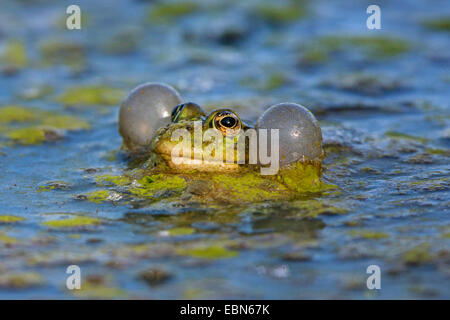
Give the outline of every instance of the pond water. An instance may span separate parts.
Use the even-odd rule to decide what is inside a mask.
[[[366,25],[368,1],[205,1],[171,2],[141,1],[77,1],[82,11],[82,30],[65,29],[66,9],[70,2],[45,0],[1,0],[0,11],[0,298],[137,298],[208,299],[212,298],[273,299],[331,298],[370,299],[450,298],[450,224],[449,209],[450,103],[449,43],[450,1],[381,1],[382,30],[367,30]],[[133,87],[148,81],[166,82],[178,89],[186,100],[195,101],[209,111],[226,106],[236,110],[245,119],[254,120],[270,105],[288,100],[308,107],[316,116],[322,128],[325,149],[324,180],[337,186],[333,192],[306,194],[296,201],[254,203],[249,205],[203,205],[181,201],[139,201],[125,197],[112,181],[129,167],[129,160],[119,151],[122,141],[117,129],[119,105]],[[66,267],[78,264],[82,273],[82,290],[66,289]],[[379,265],[382,274],[380,290],[367,290],[368,265]]]

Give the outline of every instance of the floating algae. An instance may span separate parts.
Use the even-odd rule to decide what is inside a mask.
[[[0,106],[0,124],[4,124],[5,128],[0,131],[0,136],[2,135],[8,138],[15,144],[28,145],[41,144],[44,142],[57,140],[63,137],[65,131],[85,130],[90,128],[90,124],[84,120],[74,116],[60,114],[35,108],[30,108],[14,105]]]
[[[54,220],[43,222],[42,225],[45,226],[52,228],[59,229],[64,229],[83,228],[87,227],[96,226],[102,223],[100,219],[88,217],[78,216],[71,218]]]
[[[25,218],[16,216],[8,215],[0,215],[0,224],[11,224],[22,221],[26,220]]]
[[[124,94],[124,90],[116,88],[107,86],[94,85],[92,86],[81,86],[68,88],[64,93],[57,97],[56,96],[56,101],[61,103],[67,106],[79,106],[83,107],[90,106],[111,106],[116,105],[123,100]]]
[[[19,41],[15,40],[10,40],[12,41],[7,42],[3,51],[0,56],[0,61],[4,73],[14,73],[26,67],[28,60],[26,49],[23,43]]]
[[[212,259],[210,260],[221,259],[233,258],[238,256],[238,252],[230,250],[218,245],[213,245],[215,246],[199,247],[187,249],[180,249],[176,252],[181,255],[185,255],[197,258],[206,259]]]

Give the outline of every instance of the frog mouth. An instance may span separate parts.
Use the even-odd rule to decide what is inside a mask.
[[[188,157],[167,155],[165,154],[161,154],[167,164],[173,169],[180,169],[184,170],[189,169],[194,169],[200,171],[233,171],[238,169],[239,165],[235,162],[227,162],[222,160],[208,159],[193,159]]]
[[[171,162],[176,163],[180,163],[180,164],[196,166],[197,165],[219,165],[221,164],[225,166],[228,165],[236,165],[236,162],[227,162],[222,160],[208,159],[194,159],[181,156],[175,157],[171,156]]]

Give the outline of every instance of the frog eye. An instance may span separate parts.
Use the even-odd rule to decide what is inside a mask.
[[[233,135],[237,133],[242,127],[242,123],[238,116],[233,112],[229,110],[218,110],[213,116],[209,125],[221,131],[225,135]]]
[[[175,107],[172,112],[171,117],[172,122],[177,122],[181,120],[200,118],[206,115],[204,111],[198,104],[191,102],[186,102],[188,103],[183,103],[176,106]]]

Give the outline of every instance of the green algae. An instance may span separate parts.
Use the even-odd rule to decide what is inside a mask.
[[[40,144],[47,141],[56,140],[62,138],[63,134],[62,130],[68,131],[89,129],[91,124],[77,117],[50,112],[35,108],[30,108],[14,105],[8,105],[0,108],[0,124],[6,124],[5,128],[0,132],[11,140],[16,144],[29,145]]]
[[[367,239],[376,240],[381,239],[385,239],[389,237],[389,235],[385,233],[376,231],[366,230],[353,230],[348,233],[353,237]]]
[[[67,182],[63,181],[50,181],[37,187],[36,192],[48,192],[54,190],[65,190],[70,188],[71,186],[71,184]]]
[[[116,105],[120,103],[124,97],[125,93],[124,90],[108,86],[98,85],[94,85],[92,86],[85,86],[73,87],[69,88],[62,94],[56,97],[56,101],[63,104],[67,106],[95,106],[99,105],[110,106]]]
[[[89,252],[69,252],[62,250],[47,250],[45,251],[38,251],[31,254],[27,255],[26,260],[26,264],[31,267],[66,266],[73,264],[91,263],[98,260]],[[58,243],[53,237],[53,241],[48,242],[51,244]],[[58,229],[63,230],[73,231],[75,229]]]
[[[179,194],[187,188],[186,180],[179,176],[173,175],[155,174],[157,175],[146,176],[141,179],[137,181],[137,186],[130,188],[130,192],[135,195],[139,197],[148,198],[148,197],[152,198],[159,194],[163,194],[169,192]]]
[[[431,262],[433,258],[430,252],[430,245],[426,243],[414,247],[405,253],[404,252],[403,258],[403,262],[408,265],[414,266],[423,265]]]
[[[8,105],[0,108],[0,123],[23,123],[39,121],[41,118],[40,112],[35,109],[28,108],[20,106],[12,105]]]
[[[56,113],[35,108],[30,108],[14,105],[8,105],[0,108],[0,123],[10,124],[15,123],[28,123],[39,124],[46,127],[58,129],[72,130],[89,129],[90,127],[89,123],[77,117],[66,115]]]
[[[444,31],[449,32],[450,30],[450,17],[446,16],[448,17],[443,17],[428,19],[424,20],[422,23],[423,26],[429,29],[437,31]]]
[[[43,59],[42,63],[44,66],[55,65],[66,65],[70,67],[73,71],[80,71],[85,68],[86,60],[86,50],[83,44],[71,41],[56,39],[52,39],[44,41],[40,44],[40,51]]]
[[[321,180],[321,167],[319,162],[315,163],[297,163],[281,169],[278,174],[265,176],[261,175],[258,168],[248,167],[242,167],[236,172],[223,173],[218,172],[211,176],[210,174],[193,170],[176,173],[171,172],[169,168],[158,168],[155,172],[168,171],[168,173],[160,173],[144,176],[128,187],[128,191],[135,197],[155,199],[172,198],[180,196],[184,199],[191,199],[198,202],[208,202],[247,203],[267,201],[288,200],[306,193],[327,192],[338,187]],[[129,185],[132,178],[112,177],[106,176],[105,179],[99,177],[98,182],[103,183],[107,182],[116,185]]]
[[[399,55],[404,53],[410,50],[410,44],[406,41],[402,39],[389,37],[379,36],[369,37],[359,36],[346,38],[346,41],[351,45],[364,48],[369,56],[373,58],[387,58]]]
[[[99,190],[88,193],[87,196],[86,194],[88,200],[91,202],[99,204],[110,200],[110,192],[107,190]]]
[[[303,48],[301,55],[303,60],[307,63],[316,64],[323,63],[329,60],[332,54],[338,52],[346,52],[355,49],[364,54],[367,58],[375,60],[383,60],[401,55],[411,50],[411,44],[405,40],[393,37],[383,36],[356,36],[348,35],[346,36],[326,36],[319,38]]]
[[[185,255],[197,258],[206,259],[212,259],[210,260],[221,259],[233,258],[239,255],[238,251],[229,250],[222,246],[216,245],[205,247],[199,247],[187,249],[180,249],[176,252],[181,255]]]
[[[78,216],[78,217],[69,218],[65,219],[55,220],[43,222],[41,225],[46,226],[51,228],[62,229],[76,228],[94,226],[101,224],[102,222],[100,219],[87,217]]]
[[[441,155],[446,157],[450,157],[450,149],[444,149],[432,148],[428,148],[424,150],[426,151],[424,152],[436,155]]]
[[[75,296],[79,298],[88,299],[113,299],[124,298],[128,296],[128,293],[124,290],[118,287],[108,286],[100,284],[86,283],[87,284],[82,284],[81,289],[77,290],[71,290],[71,293]]]
[[[36,127],[29,127],[27,128],[15,129],[8,132],[7,136],[16,143],[24,145],[30,145],[41,144],[46,141],[46,133],[44,128]]]
[[[292,203],[291,206],[296,209],[296,210],[293,216],[300,218],[316,218],[322,215],[332,216],[339,215],[347,214],[349,210],[341,204],[330,201],[317,200],[311,199],[313,200],[300,200]]]
[[[28,61],[26,49],[23,43],[17,40],[9,40],[6,44],[1,56],[0,57],[0,61],[3,65],[4,71],[11,72],[16,71],[22,69],[27,65]]]
[[[23,289],[44,285],[45,281],[44,277],[40,274],[35,272],[14,272],[10,273],[0,274],[0,288]]]
[[[52,114],[54,115],[49,115],[41,121],[44,126],[52,128],[68,130],[68,131],[73,130],[83,130],[90,129],[90,124],[83,120],[73,116],[65,115],[58,115]]]
[[[254,202],[269,200],[279,200],[287,196],[282,192],[287,189],[282,185],[271,179],[267,179],[255,172],[250,172],[248,173],[231,175],[227,174],[217,174],[212,177],[212,181],[215,185],[215,190],[219,190],[213,196],[219,199],[235,201]]]
[[[0,224],[10,224],[26,220],[25,218],[11,215],[0,215]]]
[[[96,177],[96,183],[101,186],[109,185],[124,186],[128,185],[132,182],[131,179],[126,176],[122,176],[104,175],[100,175]]]
[[[53,190],[56,188],[53,186],[39,186],[36,191],[39,192],[48,192]]]
[[[177,236],[190,235],[196,232],[194,228],[186,227],[177,227],[179,228],[175,228],[168,230],[170,236]]]
[[[138,244],[126,245],[115,249],[113,253],[116,257],[117,255],[127,259],[140,258],[160,258],[172,256],[174,252],[174,247],[170,245],[163,243],[140,243]]]
[[[312,192],[321,192],[338,188],[335,185],[326,183],[321,180],[321,166],[316,164],[311,164],[305,163],[297,162],[284,168],[281,168],[276,178],[285,185],[291,190],[297,193]]]
[[[450,183],[450,178],[445,177],[447,178],[426,179],[418,180],[419,181],[408,182],[407,185],[413,189],[421,191],[428,191],[430,192],[444,190],[449,189]]]
[[[192,13],[197,10],[197,3],[187,1],[185,2],[161,3],[157,3],[151,6],[148,13],[147,21],[151,23],[156,23],[169,22],[173,20],[177,19]]]
[[[291,22],[304,18],[307,14],[306,6],[301,2],[292,2],[294,3],[284,5],[264,3],[256,7],[256,13],[262,18],[266,21],[273,24],[279,24]]]
[[[0,243],[2,243],[6,245],[13,245],[19,243],[19,240],[17,238],[11,237],[6,234],[2,232],[0,232]]]
[[[427,139],[420,137],[415,136],[394,131],[387,131],[385,134],[385,136],[398,139],[403,139],[416,141],[422,143],[428,142],[427,141]]]

